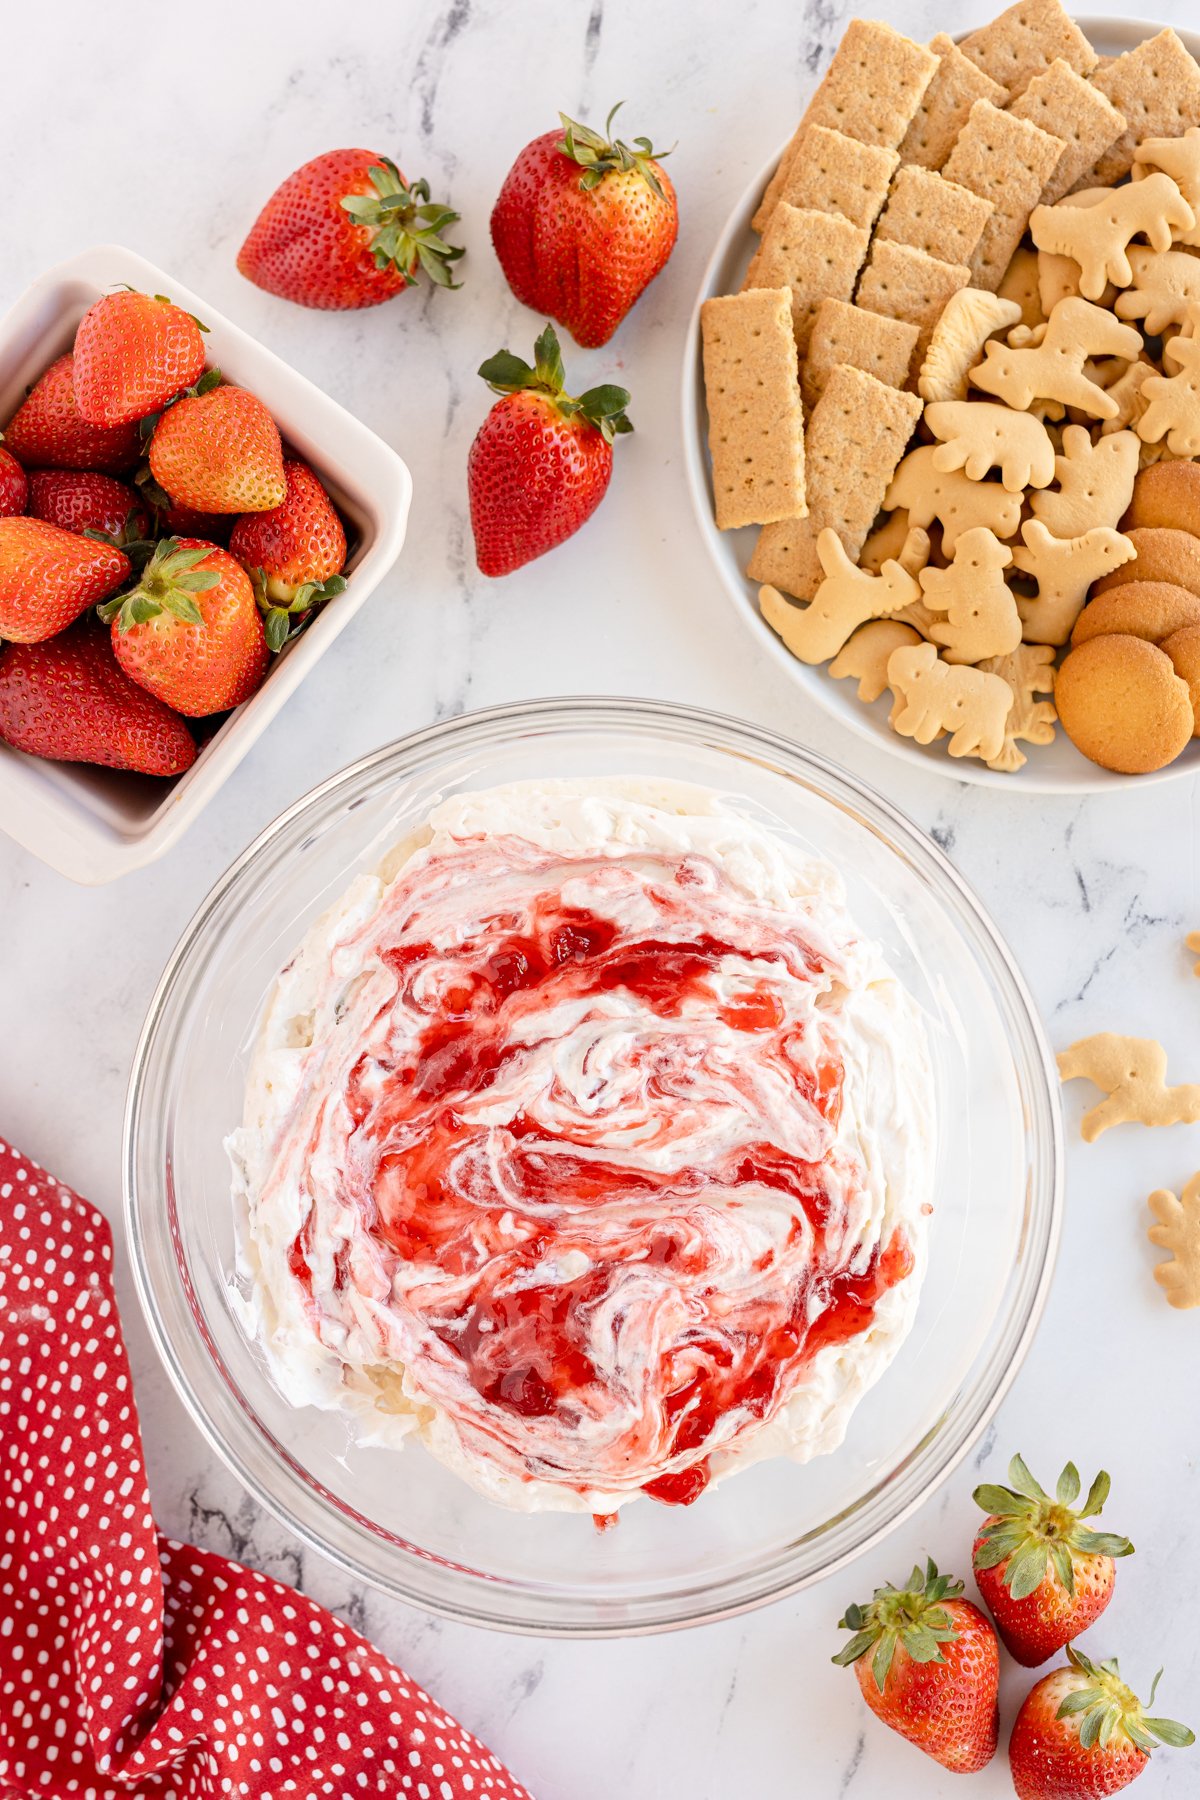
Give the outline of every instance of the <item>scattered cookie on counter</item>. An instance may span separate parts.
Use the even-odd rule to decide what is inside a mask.
[[[1200,1085],[1168,1086],[1166,1082],[1167,1054],[1162,1045],[1156,1041],[1102,1032],[1077,1041],[1056,1058],[1061,1081],[1087,1079],[1107,1097],[1084,1114],[1080,1134],[1089,1144],[1112,1126],[1133,1121],[1152,1127],[1200,1121]]]
[[[1155,1221],[1148,1229],[1148,1236],[1153,1245],[1171,1252],[1169,1257],[1155,1266],[1153,1272],[1170,1305],[1182,1310],[1200,1306],[1200,1172],[1196,1172],[1178,1195],[1163,1188],[1150,1194],[1148,1204]]]
[[[945,34],[920,47],[884,25],[854,21],[790,141],[753,221],[762,238],[743,285],[789,291],[805,429],[803,487],[789,512],[766,516],[746,573],[763,587],[762,614],[798,657],[854,682],[863,705],[891,701],[888,722],[901,734],[1013,774],[1062,730],[1082,756],[1126,776],[1164,768],[1200,735],[1200,556],[1200,254],[1200,71],[1177,34],[1167,28],[1121,56],[1100,58],[1057,0],[1022,0],[956,44]],[[823,558],[817,545],[828,529],[839,547]]]
[[[1185,940],[1186,947],[1200,959],[1200,931],[1189,934]],[[1196,961],[1193,972],[1200,979],[1200,960]]]

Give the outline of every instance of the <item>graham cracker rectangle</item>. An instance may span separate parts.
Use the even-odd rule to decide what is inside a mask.
[[[1095,76],[1094,85],[1126,119],[1126,128],[1075,186],[1111,186],[1131,169],[1136,145],[1149,136],[1181,136],[1189,127],[1200,124],[1200,69],[1174,30],[1168,28],[1120,56]]]
[[[781,287],[710,299],[700,309],[716,520],[719,530],[792,518],[805,512],[803,421],[797,375],[789,290]]]
[[[993,209],[971,262],[973,285],[995,292],[1024,233],[1030,216],[1066,148],[1062,139],[1025,120],[998,109],[986,100],[974,104],[967,122],[941,173],[993,203]]]
[[[899,170],[886,206],[876,228],[875,242],[888,241],[907,245],[946,262],[969,264],[993,209],[992,202],[930,170],[907,165]]]
[[[742,292],[761,287],[790,289],[795,340],[801,352],[806,348],[815,309],[823,298],[850,299],[869,241],[869,232],[838,215],[796,208],[781,200],[773,214],[743,282]]]
[[[961,39],[960,46],[964,53],[1007,91],[1010,102],[1024,92],[1031,80],[1057,59],[1065,60],[1080,76],[1088,76],[1097,65],[1097,54],[1086,37],[1057,0],[1020,0],[989,23]]]
[[[1042,193],[1040,204],[1056,204],[1099,160],[1125,130],[1126,120],[1092,81],[1085,80],[1061,57],[1032,79],[1022,95],[1008,109],[1014,117],[1024,119],[1064,141],[1065,148]]]
[[[805,123],[835,129],[862,142],[896,149],[903,139],[938,65],[937,55],[881,22],[854,19],[848,24],[833,59],[805,114]]]
[[[882,146],[866,144],[823,126],[808,126],[803,134],[782,191],[781,199],[796,208],[841,215],[857,227],[870,229],[887,197],[890,181],[900,161],[897,151]]]
[[[1007,96],[1004,88],[981,69],[944,33],[931,38],[929,49],[939,56],[938,67],[925,91],[915,116],[900,146],[901,162],[940,171],[976,100],[987,99],[1002,107]]]
[[[830,371],[822,396],[813,411],[806,436],[809,512],[806,518],[766,525],[760,535],[747,572],[752,580],[766,582],[799,599],[810,600],[824,576],[815,550],[818,533],[828,525],[837,531],[850,557],[857,559],[923,407],[917,396],[889,387],[863,371],[839,364]]]
[[[764,232],[781,199],[806,131],[815,125],[834,130],[864,143],[896,150],[904,136],[937,66],[937,56],[882,23],[854,19],[846,28],[831,63],[785,150],[751,222],[755,232]]]
[[[972,273],[967,265],[948,263],[911,247],[877,238],[859,285],[857,300],[859,305],[918,326],[914,366],[920,366],[933,329],[952,294],[970,283]]]
[[[840,364],[864,371],[889,387],[902,388],[906,383],[919,331],[916,324],[882,315],[842,300],[823,300],[817,309],[801,375],[802,399],[810,410],[816,407],[832,369]]]

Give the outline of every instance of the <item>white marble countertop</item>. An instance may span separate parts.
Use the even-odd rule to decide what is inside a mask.
[[[0,1120],[4,1133],[119,1219],[120,1115],[134,1040],[154,982],[184,922],[226,864],[279,809],[347,760],[430,720],[511,698],[576,691],[625,692],[684,700],[764,721],[842,760],[934,833],[1009,935],[1057,1046],[1102,1027],[1162,1037],[1182,1078],[1200,1043],[1200,992],[1180,940],[1200,923],[1195,780],[1081,802],[985,792],[906,768],[806,707],[731,614],[693,528],[679,454],[678,400],[683,327],[720,222],[793,118],[844,26],[846,0],[656,0],[420,0],[344,11],[313,0],[212,0],[198,12],[132,0],[117,17],[85,0],[22,9],[7,25],[9,80],[0,161],[8,217],[0,304],[61,256],[95,241],[119,240],[148,255],[274,347],[396,446],[411,464],[416,494],[405,556],[184,841],[162,863],[105,890],[82,890],[0,839]],[[1078,1095],[1070,1093],[1067,1231],[1042,1331],[994,1426],[966,1466],[886,1543],[826,1585],[719,1627],[628,1643],[544,1643],[453,1627],[352,1588],[254,1507],[206,1449],[156,1364],[120,1253],[121,1294],[160,1523],[305,1587],[375,1639],[506,1757],[540,1800],[734,1800],[752,1794],[946,1796],[960,1785],[867,1718],[852,1677],[829,1666],[841,1607],[930,1551],[946,1566],[967,1564],[976,1468],[998,1477],[1016,1447],[1049,1479],[1067,1457],[1114,1474],[1111,1522],[1141,1546],[1093,1643],[1143,1685],[1166,1662],[1161,1706],[1199,1724],[1200,1637],[1178,1603],[1200,1584],[1200,1545],[1193,1530],[1200,1423],[1197,1316],[1170,1312],[1151,1279],[1144,1196],[1200,1165],[1200,1127],[1114,1132],[1097,1148],[1078,1143]],[[637,435],[619,444],[613,490],[583,536],[507,581],[489,584],[473,570],[463,461],[488,399],[473,370],[501,342],[527,354],[538,322],[511,299],[487,243],[487,213],[512,154],[564,110],[598,121],[622,97],[631,127],[671,144],[684,225],[676,254],[612,347],[568,362],[631,387]],[[262,295],[237,276],[233,255],[273,182],[316,151],[356,141],[391,152],[463,213],[464,291],[416,294],[361,315],[315,315]],[[952,20],[925,0],[888,0],[889,19],[918,37],[985,17],[980,0]],[[1200,1756],[1165,1752],[1145,1787],[1181,1795],[1200,1790]],[[982,1797],[1011,1793],[1003,1756],[969,1790]],[[1157,0],[1160,17],[1184,24],[1187,0]],[[1006,1726],[1026,1677],[1004,1688]]]

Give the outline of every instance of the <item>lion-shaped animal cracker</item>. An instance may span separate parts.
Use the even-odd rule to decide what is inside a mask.
[[[1132,238],[1144,234],[1155,251],[1167,252],[1177,230],[1191,231],[1197,219],[1174,180],[1157,170],[1140,181],[1106,191],[1103,199],[1093,203],[1061,204],[1035,207],[1028,226],[1037,249],[1071,257],[1080,267],[1080,292],[1087,300],[1100,300],[1109,281],[1126,289],[1133,279],[1128,251]]]
[[[1055,305],[1036,343],[1017,348],[992,340],[984,346],[984,361],[970,372],[971,384],[1020,411],[1029,410],[1036,400],[1049,400],[1102,419],[1116,416],[1118,405],[1084,370],[1089,358],[1115,356],[1132,362],[1143,348],[1140,331],[1113,318],[1112,314],[1082,298],[1065,298]]]
[[[1004,747],[1006,723],[1014,699],[1010,686],[999,677],[968,666],[952,666],[940,660],[933,643],[897,648],[888,661],[888,683],[904,702],[895,710],[892,722],[899,733],[924,744],[932,743],[943,731],[950,731],[949,753],[956,757],[975,755],[988,762],[1000,755]]]

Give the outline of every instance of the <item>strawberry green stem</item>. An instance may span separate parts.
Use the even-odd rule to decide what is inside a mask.
[[[552,400],[564,417],[582,416],[600,431],[606,442],[611,444],[615,435],[631,432],[633,428],[625,412],[630,400],[629,391],[612,384],[603,384],[574,397],[565,391],[565,372],[558,339],[552,324],[547,324],[535,343],[535,362],[532,367],[509,350],[501,350],[482,364],[477,372],[496,393],[505,394],[526,391],[542,393]]]
[[[643,136],[635,138],[632,147],[623,141],[611,137],[612,122],[623,102],[619,102],[609,111],[603,135],[560,113],[564,135],[557,148],[585,169],[579,185],[586,191],[596,188],[608,173],[637,171],[658,198],[665,201],[666,195],[654,165],[672,152],[655,150],[650,139]]]
[[[107,601],[97,609],[100,617],[106,624],[116,619],[121,633],[166,611],[188,624],[202,624],[203,616],[193,596],[216,587],[220,580],[219,572],[198,567],[212,552],[212,545],[183,550],[177,538],[168,538],[161,541],[132,589]]]
[[[417,284],[421,270],[436,284],[452,289],[461,285],[453,280],[449,266],[463,256],[465,249],[448,244],[441,233],[461,216],[441,203],[431,202],[429,183],[422,179],[407,185],[394,162],[384,157],[368,171],[374,195],[347,194],[339,203],[356,223],[372,231],[370,249],[378,269],[396,269],[410,286]]]

